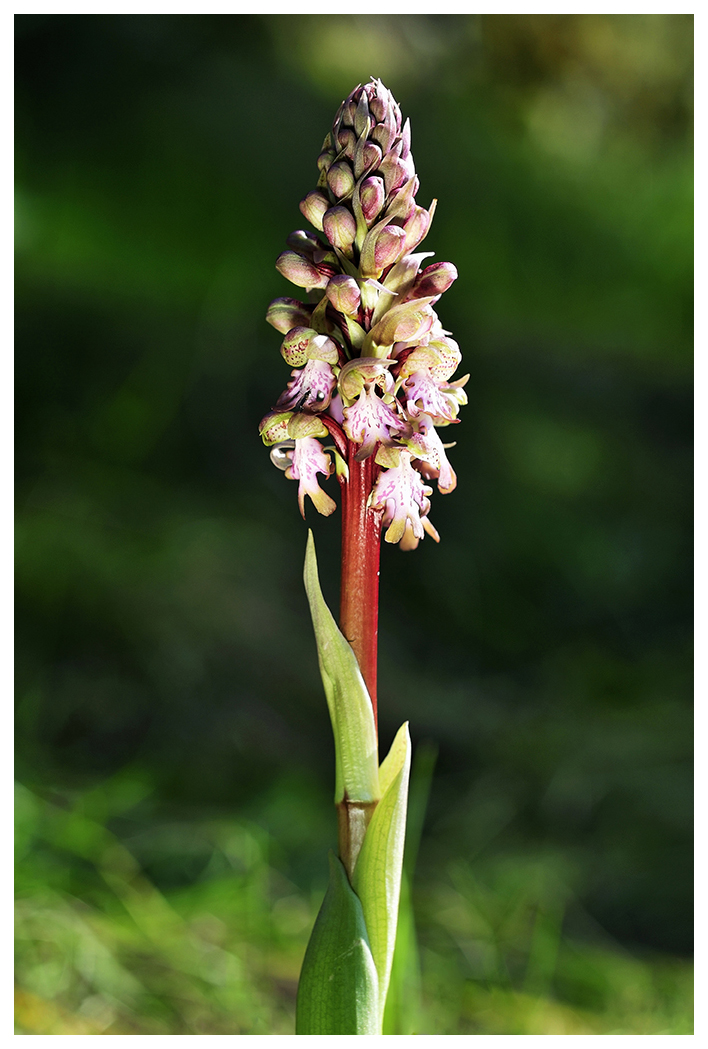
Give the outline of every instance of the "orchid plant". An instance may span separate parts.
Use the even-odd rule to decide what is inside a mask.
[[[259,427],[274,464],[298,484],[298,503],[304,519],[306,496],[325,517],[337,507],[319,481],[336,474],[343,504],[340,618],[338,627],[321,594],[312,534],[308,537],[304,582],[314,624],[320,667],[335,738],[335,802],[338,818],[338,856],[330,855],[330,883],[306,952],[298,990],[297,1034],[380,1034],[395,944],[403,856],[410,757],[408,723],[401,727],[385,760],[379,765],[376,680],[380,538],[411,551],[425,535],[440,539],[428,516],[433,479],[442,495],[455,489],[456,478],[438,429],[456,423],[468,376],[451,380],[462,358],[457,344],[442,326],[433,307],[458,276],[454,265],[444,262],[422,266],[432,252],[416,252],[430,228],[436,201],[427,209],[415,203],[419,185],[410,148],[410,122],[403,123],[398,104],[379,79],[357,87],[341,105],[318,159],[319,185],[300,202],[300,210],[315,231],[295,230],[275,265],[282,275],[305,292],[304,301],[282,296],[271,303],[266,318],[284,337],[280,351],[293,372],[286,388]]]

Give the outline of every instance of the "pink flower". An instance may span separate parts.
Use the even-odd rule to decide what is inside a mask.
[[[350,406],[344,409],[344,431],[351,440],[362,446],[355,456],[357,461],[362,461],[372,454],[377,443],[391,444],[393,440],[392,434],[402,434],[407,428],[407,424],[399,418],[389,405],[375,393],[375,388],[366,384],[357,400]]]
[[[414,458],[430,465],[428,469],[422,470],[423,474],[426,478],[438,477],[438,490],[443,494],[448,494],[456,487],[457,479],[454,471],[447,458],[445,448],[441,439],[434,427],[432,419],[428,416],[422,414],[417,421],[418,431],[405,441]]]
[[[432,489],[424,484],[419,474],[411,465],[411,452],[402,449],[399,453],[399,464],[383,471],[379,476],[370,497],[369,506],[374,509],[384,509],[382,524],[387,528],[385,540],[390,543],[397,543],[408,535],[408,542],[404,548],[412,548],[424,536],[424,526],[422,518],[426,516],[430,507],[428,496],[432,493]]]
[[[308,360],[304,368],[292,372],[293,377],[277,402],[276,407],[282,410],[306,410],[320,412],[329,406],[336,383],[336,379],[330,365],[323,361],[314,359]]]
[[[328,516],[336,510],[336,505],[329,495],[320,488],[316,475],[321,472],[326,478],[330,475],[332,467],[330,456],[323,449],[317,438],[306,437],[295,440],[295,446],[292,452],[292,464],[286,471],[286,478],[299,480],[298,493],[298,502],[301,514],[305,518],[304,503],[305,495],[309,496],[320,514]]]
[[[449,393],[450,387],[446,384],[442,384],[433,379],[429,369],[425,368],[412,374],[404,383],[404,387],[406,398],[406,410],[413,419],[422,414],[428,415],[438,422],[452,422],[456,419],[459,401]]]

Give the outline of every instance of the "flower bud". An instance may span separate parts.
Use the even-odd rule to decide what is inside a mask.
[[[363,181],[360,187],[360,201],[362,210],[367,226],[371,225],[379,214],[384,204],[385,198],[385,188],[383,179],[377,176],[370,176]]]
[[[356,178],[360,178],[367,170],[373,170],[377,168],[381,162],[382,158],[382,152],[378,145],[368,141],[364,141],[357,145],[354,161],[354,173]]]
[[[372,129],[370,138],[378,143],[383,153],[386,153],[393,136],[393,131],[391,127],[385,123],[379,123]]]
[[[316,252],[323,252],[324,246],[320,239],[313,233],[303,230],[294,230],[287,238],[286,242],[289,248],[307,256],[314,260],[314,256]]]
[[[410,118],[407,118],[403,127],[401,135],[402,146],[401,157],[406,157],[410,154],[411,134]]]
[[[345,206],[339,205],[328,210],[323,219],[323,230],[332,246],[342,251],[345,255],[349,255],[356,236],[356,222],[351,212]]]
[[[385,269],[396,261],[402,252],[403,246],[406,239],[406,232],[400,226],[388,225],[383,228],[376,240],[374,248],[374,256],[376,268],[379,274]]]
[[[327,174],[327,183],[335,198],[340,199],[350,194],[354,187],[355,183],[354,175],[348,161],[340,160],[332,165]]]
[[[409,294],[411,299],[427,296],[440,296],[447,290],[457,278],[458,274],[455,266],[448,262],[440,262],[426,267],[417,277]]]
[[[337,137],[341,149],[350,160],[353,160],[356,150],[357,138],[354,132],[351,128],[342,128],[339,132]]]
[[[334,160],[335,154],[328,150],[324,150],[319,156],[317,160],[317,166],[319,171],[323,171],[326,173]]]
[[[296,286],[308,289],[326,287],[330,275],[322,272],[308,259],[295,251],[286,251],[279,256],[276,262],[276,267],[283,276]]]
[[[363,89],[354,116],[354,128],[357,136],[368,135],[372,122],[369,113],[367,94]]]
[[[329,432],[318,416],[305,413],[297,413],[293,414],[287,426],[289,436],[294,439],[298,440],[307,437],[325,437],[329,436]]]
[[[296,326],[287,332],[286,336],[281,345],[281,353],[285,360],[290,366],[295,368],[304,366],[308,358],[308,351],[311,340],[318,334],[314,329],[304,326]]]
[[[379,174],[383,176],[385,184],[386,193],[389,194],[394,190],[403,185],[409,178],[407,165],[392,153],[388,152],[382,161],[378,168]]]
[[[330,208],[330,203],[325,195],[315,190],[310,192],[300,203],[299,207],[301,212],[308,221],[318,230],[322,231],[322,219],[325,213]]]
[[[345,316],[352,317],[358,313],[361,301],[361,293],[357,282],[352,278],[342,274],[332,278],[327,286],[325,294],[334,308]]]
[[[432,220],[432,214],[426,209],[416,205],[413,213],[407,220],[404,225],[405,233],[405,239],[404,250],[407,252],[411,251],[420,244],[427,234]]]
[[[311,319],[312,308],[304,306],[301,302],[287,297],[281,297],[276,299],[269,305],[265,319],[278,331],[285,334],[298,325],[308,325]]]
[[[261,421],[259,427],[259,433],[264,443],[267,446],[283,442],[289,439],[288,426],[293,414],[291,411],[280,411],[277,410],[267,413]]]

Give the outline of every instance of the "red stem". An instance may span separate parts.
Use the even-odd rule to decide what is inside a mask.
[[[372,702],[375,724],[377,721],[377,649],[381,512],[367,509],[367,502],[379,471],[372,454],[360,464],[354,457],[360,446],[347,441],[348,481],[342,480],[342,560],[340,618],[340,628],[354,650]]]

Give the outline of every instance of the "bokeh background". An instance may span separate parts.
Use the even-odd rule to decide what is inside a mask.
[[[335,841],[332,744],[301,579],[306,530],[297,510],[295,486],[271,465],[256,428],[288,379],[276,332],[263,321],[268,301],[291,290],[273,266],[289,232],[303,225],[297,203],[316,183],[315,160],[340,100],[358,83],[380,75],[411,119],[421,203],[440,202],[425,248],[456,264],[461,275],[438,309],[462,347],[470,401],[454,434],[458,491],[432,500],[440,546],[426,539],[415,554],[384,548],[381,580],[380,705],[382,745],[409,718],[415,749],[405,895],[388,1033],[691,1033],[691,673],[692,17],[688,15],[166,15],[24,15],[16,19],[17,195],[17,1029],[22,1033],[292,1033],[298,968],[326,883],[326,851]],[[327,599],[337,606],[339,523],[310,511]]]

